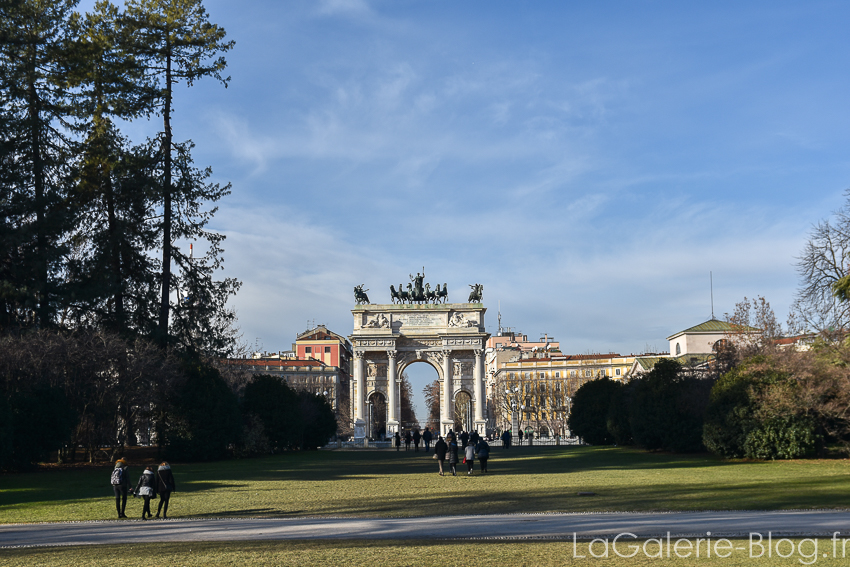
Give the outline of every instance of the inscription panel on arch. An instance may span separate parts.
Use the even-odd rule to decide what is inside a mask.
[[[444,317],[437,313],[400,313],[392,315],[393,322],[399,322],[402,326],[421,327],[440,327],[445,326],[445,322]]]

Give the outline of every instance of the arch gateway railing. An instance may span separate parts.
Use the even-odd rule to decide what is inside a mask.
[[[484,351],[488,335],[485,330],[484,321],[485,308],[479,303],[431,303],[367,304],[357,305],[352,311],[354,321],[353,332],[349,337],[354,353],[353,376],[351,383],[352,419],[356,438],[367,436],[368,401],[374,393],[381,393],[387,401],[386,434],[391,435],[399,430],[400,404],[399,388],[402,371],[413,362],[426,362],[436,369],[441,385],[440,431],[444,434],[454,426],[454,399],[460,391],[471,393],[472,426],[483,434],[486,422],[486,407],[484,383]],[[480,294],[472,299],[480,301]]]

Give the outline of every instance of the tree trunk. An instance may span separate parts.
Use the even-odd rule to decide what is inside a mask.
[[[158,327],[161,344],[166,346],[168,338],[169,310],[172,250],[171,248],[172,208],[172,137],[170,121],[172,94],[172,71],[171,48],[170,41],[166,43],[166,96],[163,114],[164,125],[163,146],[164,169],[163,188],[163,257],[162,264],[161,301]]]

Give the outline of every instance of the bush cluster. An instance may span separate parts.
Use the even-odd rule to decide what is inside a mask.
[[[718,378],[689,372],[672,359],[662,359],[646,374],[626,384],[605,379],[588,382],[577,391],[573,401],[570,429],[590,444],[633,444],[647,449],[680,452],[707,450],[726,458],[789,459],[822,455],[829,445],[848,452],[850,442],[850,340],[820,340],[811,350],[800,352],[763,349],[740,360]]]
[[[72,461],[82,447],[86,460],[94,460],[102,450],[112,459],[128,445],[155,445],[171,460],[207,460],[285,450],[314,448],[326,444],[336,431],[335,413],[324,397],[293,391],[277,377],[257,376],[247,384],[240,396],[214,365],[194,355],[169,353],[144,341],[129,342],[105,331],[38,331],[19,336],[0,336],[0,470],[23,470],[57,452],[61,461]]]
[[[575,394],[569,421],[570,430],[588,443],[599,444],[637,445],[652,450],[657,449],[680,452],[702,451],[702,428],[710,381],[687,375],[679,363],[673,360],[662,359],[647,374],[626,384],[605,378],[584,383]]]

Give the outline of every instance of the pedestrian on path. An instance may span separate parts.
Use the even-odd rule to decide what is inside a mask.
[[[421,439],[421,435],[418,429],[416,429],[413,433],[413,441],[415,449],[415,452],[418,452]]]
[[[145,520],[152,517],[150,506],[150,499],[156,497],[156,481],[153,466],[148,466],[141,476],[134,491],[136,497],[142,497],[144,501],[142,515],[142,519]]]
[[[409,452],[411,441],[412,443],[412,436],[410,431],[408,430],[405,434],[404,440],[405,444],[405,450]]]
[[[439,475],[442,476],[444,475],[443,468],[443,464],[446,458],[446,454],[448,450],[448,445],[444,440],[442,436],[439,436],[434,448],[435,450],[435,457],[438,461],[439,469]]]
[[[490,447],[486,440],[482,438],[478,442],[476,446],[476,451],[478,455],[478,459],[480,463],[481,473],[487,473],[487,464],[490,452]]]
[[[155,517],[159,519],[162,512],[162,518],[167,520],[167,515],[170,498],[172,492],[176,491],[176,486],[170,464],[164,461],[158,468],[156,476],[157,478],[156,491],[158,492],[160,499],[157,513]]]
[[[456,466],[459,462],[458,449],[458,445],[453,435],[448,441],[448,459],[451,470],[453,476],[456,476]]]
[[[401,440],[400,435],[398,431],[396,431],[393,438],[393,441],[398,452],[400,450],[401,442]]]
[[[465,447],[464,452],[465,456],[464,461],[467,466],[468,471],[468,475],[472,475],[474,466],[475,454],[475,445],[470,444]]]
[[[480,437],[477,431],[478,430],[474,430],[470,433],[469,438],[469,443],[473,445],[477,445],[478,441],[479,441]]]
[[[518,433],[518,445],[521,446],[522,446],[523,441],[524,433],[522,429],[520,429]]]
[[[130,488],[130,482],[129,473],[127,469],[127,461],[123,458],[119,458],[116,463],[111,475],[111,483],[114,492],[117,515],[119,519],[127,517],[125,513],[127,499]]]
[[[433,437],[429,427],[426,427],[422,436],[424,442],[425,452],[429,453],[430,443]]]

